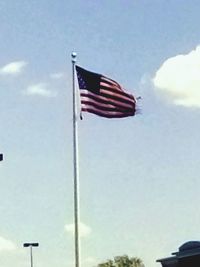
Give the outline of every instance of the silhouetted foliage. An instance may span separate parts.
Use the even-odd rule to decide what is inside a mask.
[[[143,262],[140,258],[136,257],[132,257],[130,258],[126,255],[122,255],[124,256],[118,256],[114,257],[114,260],[110,260],[110,259],[105,262],[98,264],[98,267],[145,267]]]

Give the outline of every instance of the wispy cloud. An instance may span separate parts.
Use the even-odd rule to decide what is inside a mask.
[[[25,94],[29,96],[33,96],[50,97],[54,97],[58,94],[57,93],[56,91],[52,91],[49,89],[47,84],[45,83],[37,83],[39,84],[34,84],[27,87],[28,88],[24,91],[24,95]]]
[[[200,46],[199,46],[187,54],[183,55],[178,55],[174,57],[167,59],[158,70],[153,78],[153,82],[157,92],[162,92],[171,99],[173,103],[177,105],[181,105],[187,107],[196,107],[200,108]]]
[[[0,252],[5,251],[11,251],[16,249],[16,245],[11,241],[2,237],[0,237]]]
[[[62,79],[64,76],[64,74],[60,72],[56,72],[58,73],[54,73],[50,74],[50,78],[60,80],[58,79]]]
[[[19,75],[24,69],[28,63],[24,61],[14,61],[16,62],[12,62],[0,68],[0,74],[3,75]]]
[[[79,224],[80,235],[81,237],[85,237],[91,234],[91,230],[92,231],[90,227],[87,225],[81,222]],[[65,227],[66,232],[67,232],[74,235],[74,224],[66,224]]]

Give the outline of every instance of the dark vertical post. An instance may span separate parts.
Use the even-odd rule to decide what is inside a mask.
[[[31,263],[31,267],[33,267],[33,259],[32,250],[32,246],[30,246],[30,253]]]

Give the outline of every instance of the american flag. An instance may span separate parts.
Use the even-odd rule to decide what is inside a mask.
[[[85,112],[89,112],[103,117],[110,118],[121,118],[130,116],[134,116],[136,111],[136,100],[133,95],[126,92],[124,90],[117,82],[100,74],[95,73],[88,71],[84,69],[79,66],[76,66],[76,70],[77,74],[80,91],[81,106],[81,110]]]

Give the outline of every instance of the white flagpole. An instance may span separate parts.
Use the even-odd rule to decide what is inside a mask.
[[[74,170],[74,218],[75,242],[75,267],[80,267],[80,247],[79,226],[79,172],[78,151],[78,121],[77,102],[77,98],[75,82],[75,70],[76,56],[77,56],[75,52],[74,51],[71,55],[72,59],[72,74],[73,78],[72,82],[73,90],[73,150]]]

